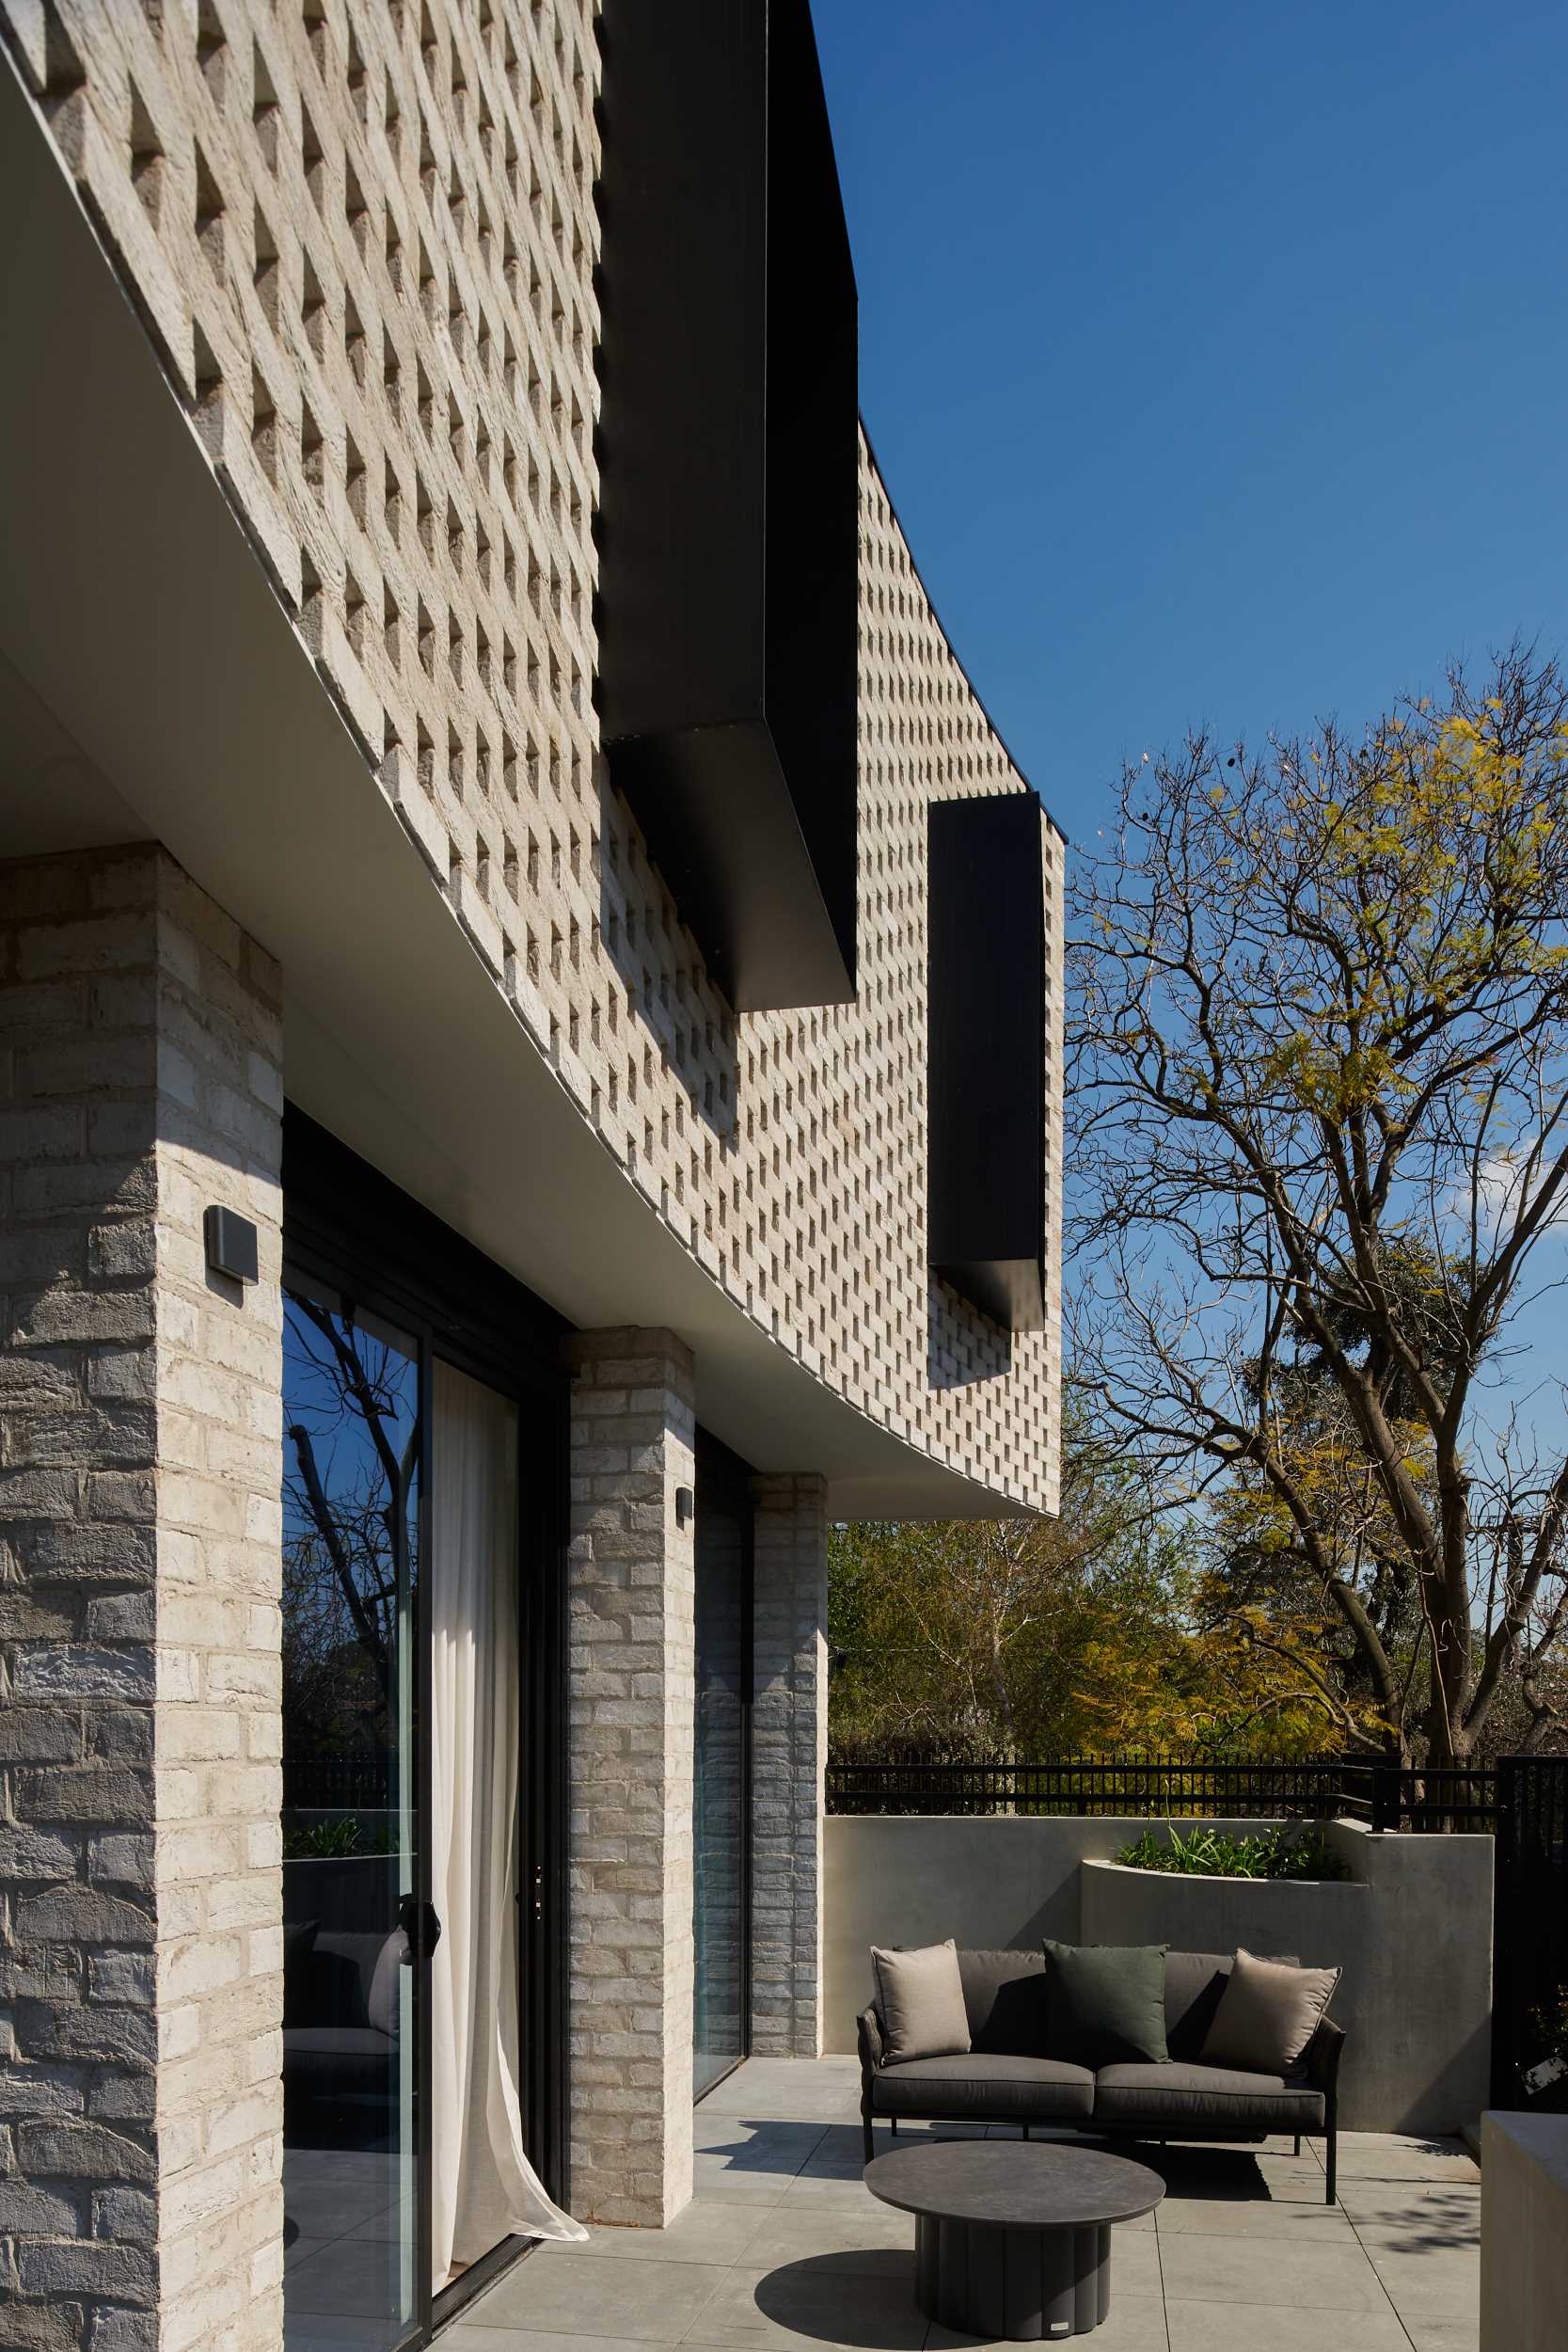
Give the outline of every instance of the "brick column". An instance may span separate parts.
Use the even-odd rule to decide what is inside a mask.
[[[46,2352],[273,2352],[281,2341],[278,1489],[280,1030],[277,970],[159,850],[141,848],[19,863],[0,870],[0,1283],[7,1295],[0,1393],[0,2344]],[[216,1200],[259,1225],[262,1280],[244,1291],[205,1270],[201,1214]]]
[[[694,1606],[693,1526],[677,1520],[676,1489],[695,1487],[691,1354],[671,1332],[624,1329],[578,1334],[568,1345],[575,1378],[571,1437],[572,1520],[569,1651],[571,1805],[571,2189],[573,2209],[585,2218],[662,2227],[690,2200],[692,2177]]]
[[[754,2055],[813,2058],[821,2055],[821,1845],[827,1740],[827,1512],[825,1481],[816,1474],[759,1476],[754,1482],[754,1659],[752,1857],[752,2047]]]

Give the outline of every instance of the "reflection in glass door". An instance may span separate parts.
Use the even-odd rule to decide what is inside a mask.
[[[384,2352],[417,2324],[420,2298],[416,2122],[418,1976],[409,1937],[419,1932],[416,1677],[421,1451],[420,1347],[409,1335],[329,1295],[300,1289],[285,1293],[283,1520],[285,2302],[289,2352],[306,2352],[318,2342]]]

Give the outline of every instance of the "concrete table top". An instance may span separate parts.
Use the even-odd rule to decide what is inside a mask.
[[[1033,2141],[962,2139],[908,2144],[879,2156],[863,2169],[864,2185],[882,2201],[913,2214],[973,2224],[1039,2231],[1103,2226],[1132,2219],[1155,2209],[1164,2195],[1164,2182],[1148,2167],[1090,2149]]]

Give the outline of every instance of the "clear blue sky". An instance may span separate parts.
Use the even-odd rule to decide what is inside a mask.
[[[1359,723],[1401,690],[1434,684],[1449,653],[1479,655],[1516,628],[1568,649],[1568,7],[1536,0],[814,0],[860,289],[862,405],[894,496],[946,627],[1015,755],[1074,840],[1101,823],[1121,759],[1206,719],[1228,734],[1300,729],[1326,710]]]

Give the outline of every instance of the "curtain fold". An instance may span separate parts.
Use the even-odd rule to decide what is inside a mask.
[[[433,1556],[427,1584],[431,1620],[432,1889],[442,1931],[431,1964],[433,2277],[436,2290],[510,2234],[580,2239],[589,2233],[551,2201],[525,2154],[519,2104],[519,1858],[518,1820],[521,1685],[517,1604],[517,1413],[512,1402],[437,1359],[434,1368],[431,1468]]]

